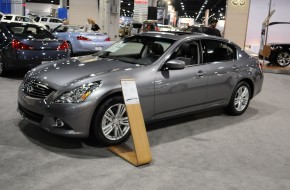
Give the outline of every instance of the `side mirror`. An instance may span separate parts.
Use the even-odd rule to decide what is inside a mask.
[[[171,70],[177,70],[184,69],[185,67],[185,63],[184,61],[173,59],[175,60],[171,60],[169,61],[165,64],[168,69]]]

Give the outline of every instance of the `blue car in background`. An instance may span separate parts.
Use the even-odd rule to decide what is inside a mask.
[[[59,40],[63,40],[67,41],[70,47],[71,53],[72,54],[97,52],[102,50],[106,48],[112,44],[109,37],[105,34],[104,34],[97,32],[91,31],[93,32],[86,32],[83,30],[83,26],[69,25],[62,25],[53,30],[53,35],[59,39]]]

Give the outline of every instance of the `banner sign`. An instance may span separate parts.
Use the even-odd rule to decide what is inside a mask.
[[[136,21],[142,22],[146,20],[147,20],[148,16],[148,0],[134,0],[134,11],[133,20]]]

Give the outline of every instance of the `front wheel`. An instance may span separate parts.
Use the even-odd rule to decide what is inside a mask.
[[[285,51],[281,52],[280,51],[277,55],[276,62],[276,64],[282,67],[286,67],[287,66],[290,64],[290,53]]]
[[[243,114],[246,110],[247,109],[250,102],[251,92],[252,94],[251,89],[248,83],[246,82],[240,82],[235,88],[229,104],[227,108],[226,109],[229,114],[235,116]]]
[[[123,98],[120,96],[116,96],[105,101],[95,112],[92,120],[91,133],[91,137],[99,143],[106,146],[110,146],[120,144],[128,139],[130,135],[130,128],[127,114],[126,109]]]

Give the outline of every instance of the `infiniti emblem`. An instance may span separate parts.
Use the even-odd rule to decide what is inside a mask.
[[[29,87],[26,87],[27,92],[31,93],[34,89],[33,88],[32,86],[27,86]]]

